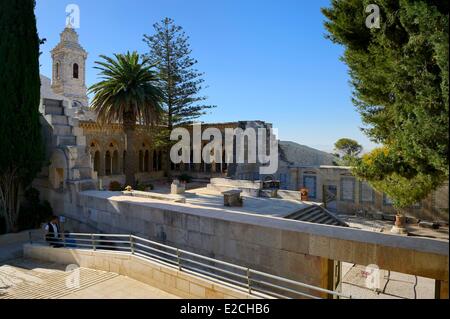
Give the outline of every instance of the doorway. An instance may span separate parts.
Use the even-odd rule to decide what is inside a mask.
[[[337,212],[337,186],[335,185],[324,185],[323,188],[323,200],[325,208],[333,212]]]

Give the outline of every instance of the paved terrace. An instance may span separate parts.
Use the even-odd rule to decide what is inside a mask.
[[[66,265],[28,259],[15,259],[7,262],[0,266],[0,299],[175,299],[180,298],[175,295],[125,276],[120,275],[116,273],[85,268],[79,268],[79,285],[75,285],[70,279],[71,273],[66,271]]]
[[[99,197],[116,201],[126,201],[140,203],[150,203],[161,204],[179,207],[185,207],[210,209],[227,213],[242,213],[278,217],[282,218],[310,206],[308,204],[293,200],[277,198],[272,198],[252,197],[243,195],[244,201],[243,207],[225,207],[224,202],[223,195],[215,191],[208,190],[207,188],[200,188],[186,191],[183,195],[186,199],[186,203],[182,204],[153,198],[151,199],[134,196],[128,196],[124,195],[120,192],[100,191],[89,191],[89,193]],[[168,192],[159,190],[154,193],[166,194]]]

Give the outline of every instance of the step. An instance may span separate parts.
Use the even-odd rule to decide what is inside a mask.
[[[325,214],[322,218],[317,221],[317,223],[321,224],[327,222],[327,224],[330,224],[334,222],[334,219],[331,217]]]
[[[303,214],[302,214],[296,218],[296,220],[307,221],[309,222],[315,218],[321,213],[321,211],[313,210],[314,211],[309,211]]]
[[[64,125],[56,124],[54,125],[53,126],[53,134],[58,136],[63,135],[72,135],[72,127],[68,125]]]
[[[318,209],[320,210],[316,212],[315,217],[314,216],[311,220],[310,218],[310,222],[317,223],[325,217],[325,220],[329,218],[332,218],[330,217],[325,213],[322,210]]]
[[[303,209],[292,214],[287,216],[286,218],[291,219],[296,219],[300,216],[302,216],[307,214],[316,208],[315,206],[310,206],[308,207]]]
[[[84,153],[78,153],[78,156],[76,160],[76,166],[79,167],[90,167],[91,163],[91,159],[88,153],[82,154]]]
[[[45,114],[58,115],[64,115],[64,109],[61,107],[53,106],[49,106],[45,105]]]
[[[67,135],[63,136],[56,136],[57,140],[57,146],[69,146],[76,145],[76,137],[72,135]]]
[[[74,167],[74,170],[77,170],[79,173],[79,178],[84,180],[85,179],[90,179],[91,177],[92,169],[89,167]]]
[[[87,179],[85,180],[81,180],[80,183],[80,191],[95,190],[97,190],[97,185],[95,181],[91,179]]]
[[[61,100],[48,99],[44,99],[43,102],[43,103],[45,106],[56,107],[63,107],[63,101]]]
[[[46,118],[48,118],[51,124],[54,125],[67,125],[69,124],[68,117],[63,115],[46,115]]]

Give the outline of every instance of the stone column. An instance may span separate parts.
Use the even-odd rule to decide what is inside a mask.
[[[101,151],[100,150],[100,154],[99,169],[99,176],[105,176],[105,156],[106,154]]]
[[[435,299],[449,299],[448,288],[448,281],[435,280]]]

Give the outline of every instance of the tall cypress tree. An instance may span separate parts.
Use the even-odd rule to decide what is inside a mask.
[[[398,208],[407,207],[423,199],[448,179],[449,173],[448,148],[449,138],[449,72],[448,68],[449,48],[449,1],[427,0],[333,0],[330,8],[324,9],[323,13],[327,18],[325,25],[329,33],[328,38],[346,48],[342,60],[349,66],[351,79],[354,90],[354,102],[367,126],[365,131],[370,138],[383,146],[364,156],[356,162],[354,172],[360,177],[367,180],[377,189],[387,194]],[[381,18],[380,28],[368,28],[365,23],[369,15],[366,11],[367,6],[374,3],[379,6]]]
[[[17,229],[20,194],[32,181],[41,168],[44,158],[44,150],[41,133],[39,119],[40,86],[39,67],[39,47],[40,41],[38,37],[34,12],[35,0],[0,0],[0,102],[0,212],[6,220],[7,231],[13,231]]]
[[[149,53],[146,55],[152,62],[157,64],[161,81],[161,88],[164,94],[163,105],[165,109],[165,125],[167,125],[167,131],[160,133],[159,140],[159,145],[164,145],[164,139],[168,139],[170,132],[174,127],[191,123],[196,119],[205,114],[207,109],[215,107],[204,103],[207,97],[200,95],[204,81],[203,77],[204,73],[199,72],[194,66],[199,62],[190,56],[192,52],[189,43],[189,38],[184,32],[182,27],[175,25],[174,21],[169,18],[165,18],[159,23],[154,24],[154,35],[144,35],[144,41],[149,47]],[[166,173],[168,172],[168,167],[165,167]]]

